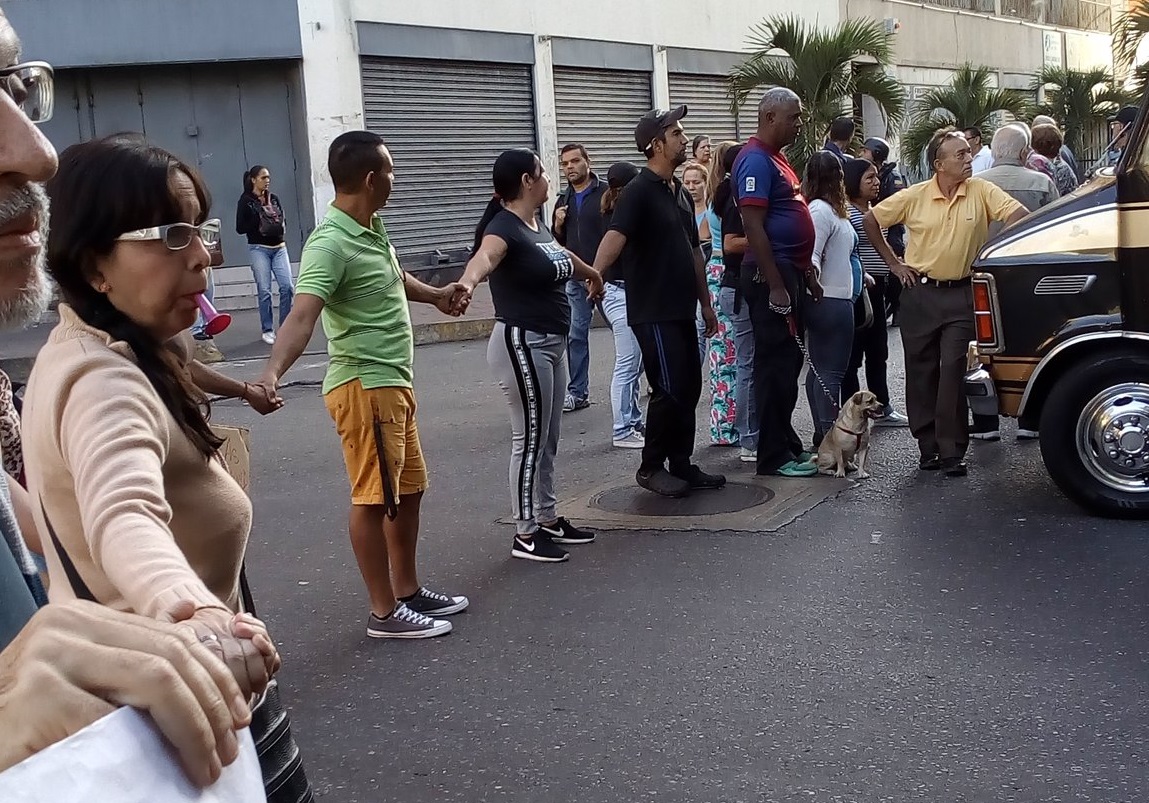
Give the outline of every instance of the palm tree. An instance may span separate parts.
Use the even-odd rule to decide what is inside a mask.
[[[1080,153],[1083,135],[1092,125],[1103,122],[1123,105],[1131,101],[1130,93],[1116,87],[1112,74],[1106,69],[1095,69],[1084,71],[1050,67],[1046,67],[1032,85],[1035,90],[1045,86],[1045,102],[1039,106],[1039,111],[1055,119],[1062,127],[1066,143],[1073,152]]]
[[[1113,25],[1112,34],[1115,59],[1115,70],[1118,74],[1130,76],[1129,88],[1139,93],[1149,82],[1149,63],[1135,64],[1137,51],[1149,31],[1149,0],[1133,0],[1124,14],[1117,18]]]
[[[1019,92],[994,88],[990,82],[992,74],[990,68],[967,63],[957,70],[949,86],[936,88],[921,97],[912,113],[911,125],[902,138],[902,157],[911,168],[924,164],[924,153],[931,137],[940,128],[951,126],[962,129],[976,126],[982,131],[983,139],[988,140],[992,134],[989,124],[994,115],[1005,112],[1021,118],[1029,112],[1029,101]]]
[[[745,61],[733,69],[728,79],[733,109],[739,109],[755,89],[780,86],[792,89],[802,101],[807,117],[800,140],[788,149],[788,156],[799,171],[810,154],[817,150],[832,120],[843,115],[856,95],[868,95],[876,101],[890,125],[900,122],[904,105],[904,92],[900,84],[882,69],[893,61],[893,34],[887,33],[881,24],[872,20],[846,20],[831,29],[819,28],[794,15],[775,15],[767,18],[752,28],[746,44],[750,52]],[[856,70],[853,59],[862,56],[877,62],[878,68]]]

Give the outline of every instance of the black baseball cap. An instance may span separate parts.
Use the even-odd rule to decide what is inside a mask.
[[[1118,110],[1117,114],[1109,118],[1109,122],[1116,122],[1125,125],[1130,125],[1135,121],[1138,111],[1138,107],[1126,106]]]
[[[871,152],[875,160],[880,164],[885,164],[890,154],[890,147],[888,142],[882,138],[872,137],[865,140],[863,147]]]
[[[635,129],[635,139],[638,150],[644,153],[651,144],[664,130],[680,120],[687,115],[688,110],[686,105],[681,105],[668,111],[660,109],[653,109],[641,117]]]
[[[615,189],[620,189],[628,184],[631,180],[637,176],[640,171],[638,167],[632,163],[624,161],[613,164],[609,169],[607,174],[608,186]]]

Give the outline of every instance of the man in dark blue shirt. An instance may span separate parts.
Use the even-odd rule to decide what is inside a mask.
[[[828,130],[828,140],[824,143],[823,150],[834,154],[844,166],[846,161],[853,158],[848,152],[856,130],[856,125],[853,119],[849,117],[840,117],[833,120]]]
[[[802,127],[800,98],[787,88],[768,89],[758,106],[758,129],[735,161],[731,181],[742,215],[749,248],[743,263],[743,287],[749,306],[755,341],[754,386],[759,412],[758,474],[808,478],[818,472],[811,453],[805,451],[792,423],[803,357],[795,337],[801,330],[803,296],[807,288],[817,302],[823,292],[810,263],[814,241],[814,224],[800,189],[800,181],[781,150],[795,141]]]

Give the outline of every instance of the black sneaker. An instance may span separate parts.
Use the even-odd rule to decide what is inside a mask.
[[[665,497],[678,498],[686,496],[690,490],[690,483],[671,474],[665,468],[659,468],[653,471],[640,469],[636,474],[636,482],[640,487]]]
[[[539,562],[565,562],[569,557],[568,553],[553,543],[550,537],[542,534],[540,530],[532,536],[515,536],[511,553],[512,557]]]
[[[945,475],[949,477],[965,477],[968,473],[968,468],[965,461],[959,458],[947,458],[941,462],[941,467]]]
[[[464,596],[449,596],[420,587],[413,597],[401,601],[415,612],[429,617],[450,615],[464,611],[469,606],[469,600]]]
[[[576,545],[592,543],[596,537],[595,533],[587,530],[583,530],[576,527],[563,517],[559,517],[553,525],[549,526],[539,524],[539,531],[549,537],[552,542],[556,544]]]
[[[718,474],[709,474],[703,471],[699,466],[692,464],[680,474],[676,473],[674,476],[688,483],[690,489],[695,490],[720,489],[726,485],[726,476]]]
[[[938,454],[922,455],[919,461],[919,469],[925,471],[935,471],[941,469],[941,459]]]

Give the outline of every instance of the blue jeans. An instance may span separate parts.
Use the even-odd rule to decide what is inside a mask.
[[[833,399],[829,398],[811,368],[807,368],[806,391],[814,422],[815,431],[814,440],[816,445],[833,427],[839,411],[842,381],[848,366],[852,351],[854,334],[854,303],[847,299],[824,298],[818,302],[808,302],[804,308],[806,343],[810,361],[817,370]]]
[[[209,339],[204,330],[206,322],[201,312],[197,312],[197,318],[190,331],[194,339]],[[207,270],[208,280],[207,288],[203,295],[214,304],[214,270]]]
[[[568,394],[577,399],[585,399],[589,397],[589,330],[594,308],[587,298],[587,287],[582,281],[569,280],[566,286],[566,291],[571,307],[571,322],[567,346],[570,377],[567,389]]]
[[[294,294],[290,263],[286,246],[272,247],[257,245],[248,245],[252,263],[251,267],[257,288],[258,305],[262,333],[271,333],[274,329],[272,306],[272,291],[271,286],[273,276],[278,287],[279,301],[279,322],[281,326],[291,310]]]
[[[605,295],[601,303],[601,310],[614,335],[616,357],[611,383],[611,397],[613,417],[613,439],[626,438],[642,420],[642,413],[639,404],[640,391],[639,378],[643,368],[642,358],[637,339],[627,322],[625,289],[608,282],[605,287]]]
[[[753,381],[754,339],[747,300],[742,297],[738,313],[734,311],[735,288],[721,287],[718,301],[723,312],[732,322],[736,365],[735,398],[736,428],[740,435],[739,446],[752,451],[757,451],[759,433],[758,410]]]

